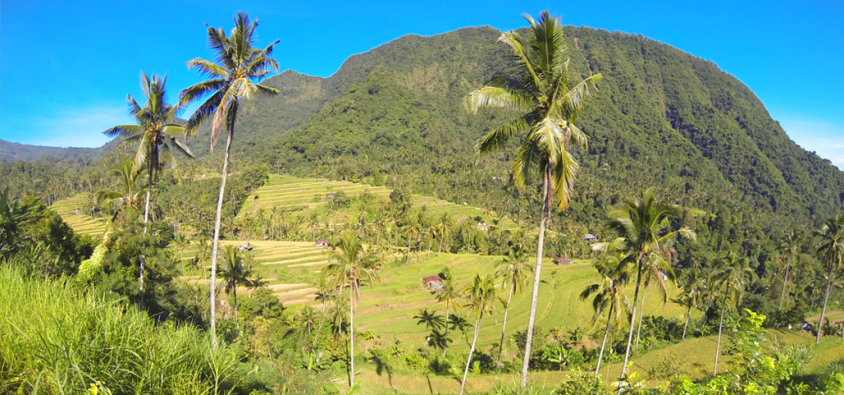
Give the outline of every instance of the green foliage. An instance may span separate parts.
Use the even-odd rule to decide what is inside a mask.
[[[7,186],[0,195],[0,256],[13,252],[19,247],[20,241],[18,237],[18,232],[21,225],[27,222],[37,219],[33,214],[36,205],[35,201],[30,200],[20,204],[19,199],[10,197],[9,189]]]
[[[215,352],[196,340],[203,337],[195,328],[166,324],[159,327],[143,313],[121,306],[119,302],[94,292],[86,294],[74,288],[72,283],[60,280],[27,279],[17,270],[0,267],[0,312],[5,318],[0,325],[6,339],[0,346],[0,359],[4,367],[0,372],[0,391],[6,393],[41,391],[53,393],[87,393],[90,386],[96,386],[100,392],[119,394],[140,391],[153,394],[186,394],[207,391],[218,393],[239,388],[251,367],[239,363],[242,353],[235,347],[222,347]]]

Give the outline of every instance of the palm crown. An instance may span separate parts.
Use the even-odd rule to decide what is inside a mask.
[[[181,125],[174,123],[183,107],[180,103],[173,107],[166,103],[166,78],[154,74],[150,77],[142,71],[141,76],[141,87],[147,101],[144,107],[139,106],[131,95],[127,95],[129,111],[138,124],[134,125],[118,125],[103,132],[106,136],[111,137],[119,136],[123,139],[119,144],[126,147],[138,144],[134,163],[135,169],[140,169],[143,164],[149,161],[150,168],[154,171],[160,170],[162,163],[169,163],[171,168],[175,168],[176,164],[175,150],[192,158],[194,156],[188,147],[175,137],[186,134],[186,129]]]
[[[256,92],[271,94],[279,93],[276,89],[255,83],[266,77],[271,71],[278,71],[277,61],[270,57],[277,40],[262,50],[251,46],[255,41],[254,33],[258,25],[258,20],[251,21],[246,13],[240,12],[235,16],[235,26],[228,37],[222,28],[208,27],[208,37],[209,45],[216,55],[215,62],[199,58],[188,61],[188,67],[210,78],[183,90],[180,95],[180,103],[184,104],[198,99],[208,94],[212,95],[195,111],[185,126],[187,130],[193,132],[209,117],[213,116],[211,135],[211,151],[224,123],[228,131],[233,130],[239,99],[251,97]]]
[[[745,257],[738,257],[734,252],[730,252],[727,256],[717,261],[715,268],[711,274],[712,279],[716,285],[716,290],[724,295],[725,301],[730,300],[734,301],[737,306],[740,305],[744,292],[750,283],[756,276],[755,272],[749,267],[749,259]]]
[[[608,320],[616,319],[616,323],[620,328],[622,313],[621,307],[625,305],[625,311],[629,311],[629,302],[627,297],[624,293],[622,287],[629,283],[632,272],[636,262],[634,257],[626,254],[610,254],[593,262],[593,266],[601,277],[601,282],[593,284],[585,288],[578,297],[582,300],[586,300],[595,293],[592,304],[595,313],[592,319],[593,324],[606,310]]]
[[[515,66],[510,76],[496,76],[467,96],[467,107],[472,112],[476,112],[482,107],[494,107],[517,111],[524,114],[491,131],[480,140],[477,147],[482,154],[500,149],[513,135],[526,133],[514,159],[513,175],[517,185],[524,187],[525,181],[535,169],[550,170],[557,204],[560,209],[568,207],[575,175],[579,166],[568,151],[570,142],[586,147],[587,137],[575,124],[577,116],[583,105],[583,99],[589,92],[589,85],[601,80],[601,74],[595,74],[573,85],[568,68],[569,64],[560,19],[551,17],[546,10],[540,16],[537,22],[530,16],[524,15],[531,25],[526,38],[514,31],[503,33],[499,40],[512,48]]]

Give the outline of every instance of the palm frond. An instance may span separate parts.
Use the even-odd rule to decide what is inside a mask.
[[[109,137],[114,137],[119,136],[125,139],[134,135],[140,134],[144,132],[144,128],[139,125],[120,125],[110,128],[102,133]]]
[[[225,87],[227,83],[227,79],[213,79],[201,82],[184,89],[180,92],[179,99],[179,104],[184,105],[199,99],[203,96],[215,92],[217,92]]]
[[[229,78],[229,71],[213,62],[200,58],[196,58],[187,62],[188,69],[194,69],[202,75],[206,77],[225,80]]]
[[[504,125],[494,129],[487,133],[476,145],[476,150],[482,153],[490,153],[501,149],[512,136],[523,131],[528,129],[528,123],[524,117],[520,117]]]
[[[130,115],[134,117],[137,113],[141,111],[141,108],[130,94],[127,94],[127,103],[129,107],[129,111]]]
[[[465,105],[468,111],[474,114],[478,112],[481,107],[488,107],[501,108],[506,110],[523,111],[531,108],[534,103],[533,98],[522,93],[514,91],[505,87],[491,86],[488,85],[472,91],[465,99]]]
[[[554,164],[552,171],[552,177],[554,190],[558,209],[563,210],[567,208],[574,193],[574,182],[579,166],[575,160],[567,150],[561,148],[558,152],[558,158]]]
[[[523,73],[520,80],[529,90],[536,91],[542,85],[540,79],[535,70],[528,56],[521,36],[517,32],[504,32],[498,40],[508,45],[513,50],[515,58],[518,64],[522,66],[519,71]],[[526,18],[530,18],[528,15]]]
[[[185,125],[185,130],[187,135],[191,135],[195,134],[200,125],[209,117],[215,114],[220,103],[220,99],[226,91],[220,90],[207,99],[203,103],[190,117]]]
[[[191,158],[195,158],[188,146],[179,140],[174,136],[169,136],[167,144],[171,146],[170,149],[174,149],[179,152]]]

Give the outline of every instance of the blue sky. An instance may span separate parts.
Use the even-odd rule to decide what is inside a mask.
[[[108,140],[100,132],[116,124],[131,122],[125,108],[125,94],[142,97],[139,87],[139,71],[167,73],[171,100],[175,99],[178,90],[200,80],[199,76],[186,69],[185,62],[195,57],[211,58],[206,45],[204,24],[231,29],[234,12],[244,10],[260,20],[258,46],[280,38],[283,44],[275,54],[282,68],[324,77],[333,74],[346,58],[407,34],[433,35],[468,26],[489,25],[505,31],[526,25],[522,13],[537,15],[543,8],[563,17],[563,23],[641,34],[712,61],[750,87],[766,105],[770,113],[796,142],[844,168],[844,55],[844,2],[838,1],[721,1],[687,2],[666,1],[550,2],[526,1],[433,1],[415,2],[371,1],[361,5],[344,2],[312,2],[126,1],[74,1],[4,0],[0,9],[0,138],[14,142],[58,146],[99,146]]]

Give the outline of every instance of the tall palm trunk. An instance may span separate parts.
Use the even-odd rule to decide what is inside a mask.
[[[445,342],[444,341],[443,357],[447,356],[446,355],[447,350],[448,346],[448,340],[449,318],[449,307],[450,306],[446,305],[446,310],[445,314],[446,322],[444,334]]]
[[[779,310],[782,311],[783,307],[784,298],[786,290],[786,286],[787,284],[790,265],[787,265],[782,289],[780,305],[779,306]]]
[[[831,264],[828,274],[828,282],[825,294],[823,306],[822,311],[818,325],[816,339],[816,345],[819,344],[820,336],[821,338],[822,330],[823,320],[827,306],[830,292],[831,284],[833,280],[833,270],[835,266],[834,264]]]
[[[599,377],[599,373],[605,348],[607,341],[608,336],[610,332],[612,319],[612,315],[614,307],[614,303],[611,303],[609,312],[607,316],[608,321],[606,326],[605,335],[603,339],[595,373],[595,378]]]
[[[350,371],[349,382],[350,390],[354,385],[354,342],[354,328],[353,324],[354,314],[354,297],[353,286],[350,286],[350,327],[349,331],[350,345]]]
[[[139,258],[139,309],[143,311],[143,306],[144,284],[143,280],[144,276],[145,256],[141,255]]]
[[[633,310],[631,316],[629,333],[624,362],[622,366],[622,372],[619,380],[624,380],[626,377],[626,372],[629,361],[631,348],[633,341],[633,334],[635,327],[635,321],[638,297],[641,281],[643,253],[640,253],[639,259],[635,292],[634,291]]]
[[[210,306],[210,330],[212,347],[215,351],[217,346],[216,331],[216,319],[215,298],[217,258],[219,241],[221,218],[221,213],[224,197],[228,166],[229,159],[233,137],[236,114],[236,107],[232,113],[231,128],[228,132],[221,177],[221,183],[215,215],[214,230],[212,242],[212,252],[210,274],[209,292]],[[236,100],[232,105],[237,105]]]
[[[235,287],[233,293],[233,300],[234,314],[236,326],[239,335],[240,332],[239,321],[238,316],[237,295],[236,287],[237,285],[235,283]]]
[[[312,344],[312,349],[315,348],[318,339],[320,334],[326,318],[326,314],[324,313],[323,312],[323,317],[320,322],[320,324],[316,333],[314,337],[313,346]]]
[[[639,344],[640,342],[640,337],[644,312],[644,308],[647,286],[641,290],[642,292],[641,311],[639,315],[639,320],[635,344],[634,354],[638,355]]]
[[[684,330],[682,338],[684,341],[687,333],[687,329],[689,325],[690,319],[690,313],[692,306],[692,304],[693,303],[689,302],[687,314],[686,313],[687,317],[684,327]]]
[[[144,216],[144,235],[147,231],[147,227],[149,208],[153,178],[153,161],[151,157],[149,160],[149,172],[148,185],[146,193]],[[145,260],[145,256],[141,255],[139,258],[139,309],[143,311],[144,280]]]
[[[437,255],[438,257],[441,252],[442,252],[443,242],[444,236],[444,232],[441,232],[440,243],[439,242],[439,247]]]
[[[535,270],[529,319],[526,334],[525,354],[524,354],[520,385],[522,389],[526,386],[530,360],[532,341],[538,298],[545,233],[546,226],[550,213],[550,183],[551,171],[550,166],[546,165],[544,178],[543,195],[543,204],[539,228],[537,246],[537,260]]]
[[[475,329],[474,338],[471,346],[469,355],[467,359],[467,363],[464,371],[464,375],[462,380],[459,394],[462,395],[464,392],[465,385],[468,373],[476,343],[479,333],[481,322],[481,318],[480,315],[476,321],[476,325]]]
[[[412,235],[408,234],[408,238],[407,242],[408,248],[405,265],[406,265],[409,263],[409,259],[411,252],[411,245],[412,247],[411,240],[411,236]]]
[[[429,242],[426,256],[426,260],[429,259],[431,251],[432,241],[433,241],[433,237],[429,237]]]
[[[507,317],[509,310],[509,308],[514,291],[513,287],[511,287],[508,298],[505,310],[504,321],[503,321],[501,337],[500,341],[499,350],[496,366],[500,368],[502,352],[503,350],[503,345],[505,334],[506,329]]]
[[[720,320],[718,339],[717,343],[713,376],[717,376],[717,367],[720,351],[721,340],[722,334],[724,314],[726,309],[726,303],[727,301],[725,296],[724,305],[722,306],[722,310]]]

